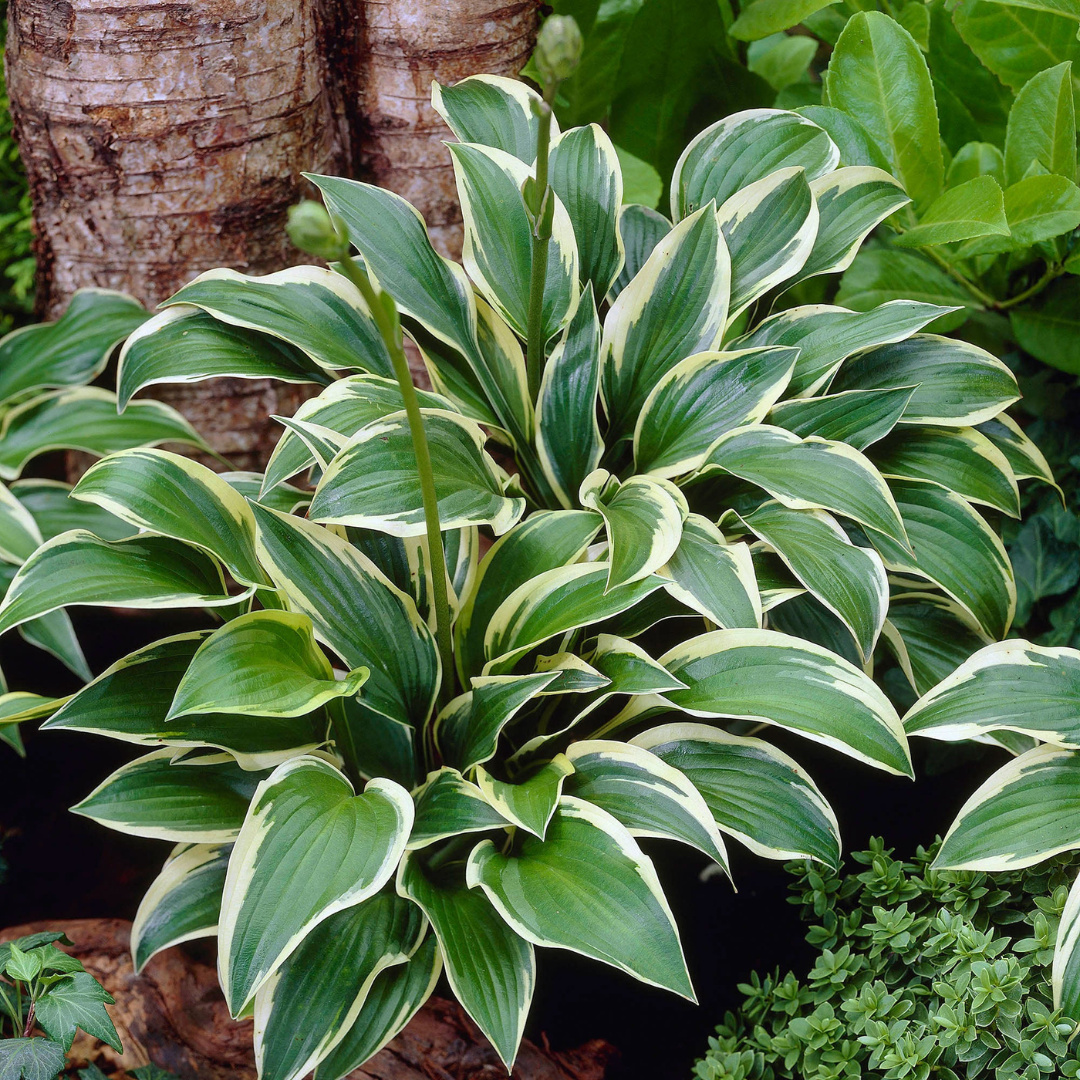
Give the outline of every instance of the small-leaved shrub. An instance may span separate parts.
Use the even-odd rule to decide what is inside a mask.
[[[1054,1006],[1051,971],[1055,937],[1072,880],[1080,864],[1075,855],[1058,856],[1036,868],[991,874],[933,870],[930,865],[938,847],[919,851],[911,862],[898,860],[877,840],[851,857],[865,869],[845,874],[803,862],[788,864],[796,879],[792,887],[803,918],[815,924],[806,938],[820,953],[806,977],[756,974],[740,988],[746,999],[737,1013],[728,1013],[693,1074],[701,1080],[856,1080],[867,1075],[893,1080],[985,1078],[1023,1080],[1080,1075],[1080,1053],[1073,1039],[1076,1024]]]

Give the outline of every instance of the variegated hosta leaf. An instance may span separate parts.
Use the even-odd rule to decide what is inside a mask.
[[[4,485],[0,483],[0,559],[17,566],[22,564],[44,540],[36,521],[20,500]]]
[[[77,677],[86,683],[92,676],[69,615],[61,609],[22,624],[19,628],[19,633],[27,642],[53,655],[68,667]]]
[[[737,192],[781,169],[802,168],[809,182],[830,172],[839,164],[839,152],[826,132],[811,121],[795,113],[772,109],[753,109],[733,114],[705,129],[689,143],[676,164],[670,187],[673,220],[678,221],[714,200],[720,205]]]
[[[774,405],[768,417],[771,422],[802,437],[816,435],[826,439],[845,442],[861,451],[888,435],[897,424],[914,392],[915,387],[898,387],[881,390],[849,391],[833,395],[792,399]]]
[[[683,493],[671,481],[645,476],[633,476],[621,484],[605,470],[598,469],[584,480],[579,493],[580,504],[601,513],[606,525],[610,562],[608,589],[644,579],[666,564],[678,548],[683,521],[689,512]]]
[[[137,448],[113,454],[89,468],[72,491],[72,498],[95,504],[138,528],[189,543],[219,558],[237,581],[251,586],[268,583],[255,554],[255,523],[248,503],[234,488],[202,464],[161,449]]]
[[[258,992],[255,999],[255,1055],[260,1077],[266,1080],[299,1080],[320,1063],[360,1018],[368,992],[381,971],[406,962],[418,948],[426,930],[426,920],[417,906],[388,890],[358,905],[330,916],[308,932],[295,950]]]
[[[517,658],[556,635],[600,621],[625,610],[663,585],[663,580],[655,576],[608,588],[609,565],[604,561],[559,567],[534,576],[507,597],[491,617],[485,634],[484,649],[493,673],[509,670]]]
[[[602,346],[601,395],[609,423],[609,442],[630,436],[645,399],[661,377],[683,358],[715,347],[726,323],[731,275],[730,261],[714,212],[706,206],[671,230],[657,245],[634,279],[623,289],[605,317]]]
[[[122,416],[118,412],[115,394],[93,387],[82,387],[36,397],[5,413],[0,431],[0,477],[7,480],[17,477],[30,460],[45,452],[61,449],[73,449],[100,456],[133,447],[177,442],[207,450],[206,444],[182,416],[164,403],[151,401],[133,403]]]
[[[573,742],[566,752],[575,769],[564,785],[565,793],[599,806],[623,824],[633,836],[658,837],[682,841],[702,852],[726,871],[729,865],[723,840],[704,798],[685,775],[639,745],[603,740]]]
[[[220,321],[199,308],[178,304],[160,312],[146,322],[128,338],[121,352],[117,370],[117,395],[121,408],[126,408],[134,394],[147,386],[164,383],[193,383],[216,377],[271,378],[285,382],[327,384],[332,377],[296,347],[269,335]]]
[[[86,384],[95,378],[105,367],[113,348],[151,316],[133,297],[103,289],[81,289],[74,293],[63,315],[56,322],[35,324],[18,329],[0,339],[0,404],[33,391]]]
[[[754,330],[731,343],[731,347],[745,348],[783,345],[800,348],[789,388],[791,395],[808,396],[823,391],[845,358],[866,349],[906,339],[936,318],[956,309],[904,300],[893,300],[865,312],[853,312],[844,308],[827,305],[811,305],[787,309],[762,321]],[[906,382],[889,379],[888,386],[916,385],[921,379],[914,376]],[[876,389],[880,383],[868,378],[854,388]],[[833,391],[850,387],[832,386]]]
[[[573,508],[575,495],[586,476],[598,466],[604,447],[597,416],[597,402],[600,368],[600,328],[591,286],[585,286],[579,308],[546,363],[536,406],[536,446],[542,467],[553,490],[564,507]]]
[[[440,681],[439,662],[432,632],[419,614],[412,599],[392,584],[366,556],[324,527],[254,505],[260,558],[291,608],[307,615],[314,625],[317,638],[328,644],[350,668],[367,667],[370,673],[364,688],[364,704],[392,719],[422,725],[431,711]]]
[[[813,276],[843,271],[852,263],[867,235],[893,212],[910,202],[900,183],[885,171],[867,166],[854,166],[839,169],[818,178],[810,184],[820,217],[817,233],[811,254],[789,286]]]
[[[609,290],[607,298],[612,304],[645,263],[661,239],[671,231],[672,224],[664,215],[648,207],[636,204],[628,204],[619,209],[618,228],[624,252],[623,268]]]
[[[944,869],[993,871],[1018,869],[1034,865],[1057,854],[1080,847],[1080,753],[1045,744],[1020,755],[995,772],[964,804],[946,836],[933,865]]]
[[[893,596],[890,601],[888,617],[883,628],[883,636],[917,694],[925,694],[989,641],[967,611],[954,601],[937,593],[910,593]]]
[[[462,606],[455,628],[455,650],[461,682],[467,684],[469,677],[480,673],[485,661],[484,638],[494,613],[509,595],[543,572],[574,563],[582,556],[603,525],[603,518],[589,511],[568,510],[564,511],[537,511],[495,542],[481,562],[470,592],[462,601]]]
[[[900,423],[954,427],[973,426],[993,418],[1020,397],[1015,378],[1005,364],[989,353],[967,342],[928,334],[919,334],[906,340],[868,350],[843,365],[831,387],[832,391],[912,386],[916,388]]]
[[[855,546],[832,516],[822,511],[790,509],[778,503],[768,503],[742,519],[751,531],[774,550],[808,591],[839,618],[850,629],[864,664],[871,658],[889,606],[888,580],[881,558],[873,550]]]
[[[731,258],[731,292],[728,315],[729,321],[765,293],[796,276],[803,267],[813,248],[818,229],[818,210],[803,169],[797,167],[778,170],[738,190],[721,204],[716,214]]]
[[[419,474],[409,426],[403,412],[372,422],[355,435],[330,464],[318,486],[308,516],[320,522],[370,528],[400,536],[422,535],[426,529]],[[445,529],[488,523],[498,536],[507,531],[524,513],[525,499],[504,497],[494,463],[484,449],[485,435],[475,423],[453,413],[425,409],[425,429],[429,443],[441,525]]]
[[[321,473],[325,473],[334,457],[348,444],[349,440],[331,429],[315,423],[293,417],[276,416],[273,418],[283,425],[287,431],[299,439]]]
[[[460,355],[444,359],[451,372],[455,364],[464,367],[466,382],[479,386],[499,425],[521,446],[528,444],[527,397],[523,371],[514,378],[483,351],[478,342],[478,314],[472,286],[461,266],[437,254],[431,245],[422,216],[403,198],[384,189],[354,181],[324,176],[308,177],[321,189],[329,209],[345,223],[351,242],[359,249],[379,285],[392,296],[403,316],[416,320],[427,334]]]
[[[367,994],[361,1015],[315,1071],[316,1080],[339,1080],[371,1058],[402,1030],[433,992],[442,972],[442,957],[435,934],[429,934],[409,960],[382,971],[377,975]]]
[[[562,792],[566,777],[574,772],[574,767],[565,755],[559,754],[526,779],[519,782],[506,782],[493,777],[481,766],[476,769],[477,783],[489,803],[514,825],[540,839],[544,839]]]
[[[45,540],[51,539],[62,532],[81,527],[104,540],[117,540],[133,535],[137,530],[99,507],[69,499],[71,485],[52,480],[33,478],[20,480],[13,483],[10,490],[30,513]]]
[[[464,834],[506,828],[510,823],[484,796],[479,787],[463,778],[459,771],[448,766],[442,768],[429,774],[425,783],[413,793],[415,808],[415,819],[407,850],[418,850],[444,839]]]
[[[67,699],[51,698],[25,692],[0,693],[0,742],[5,742],[21,756],[26,756],[17,724],[25,721],[47,717],[58,709]]]
[[[357,375],[335,381],[318,396],[302,403],[291,420],[315,424],[348,438],[371,422],[404,409],[404,402],[397,381],[370,375]],[[268,462],[262,486],[262,495],[314,463],[314,457],[298,434],[288,429],[282,433]],[[418,389],[417,394],[422,408],[452,411],[453,405],[441,395]]]
[[[118,769],[84,799],[72,807],[72,811],[122,833],[156,839],[207,844],[229,843],[239,834],[250,801],[264,773],[247,772],[223,754],[194,763],[184,762],[173,764],[174,749],[162,749],[137,759]]]
[[[479,676],[472,679],[472,689],[449,702],[437,718],[434,730],[435,739],[445,761],[463,771],[488,760],[494,755],[499,735],[507,723],[530,701],[557,678],[556,671],[522,675]]]
[[[1061,1009],[1064,1015],[1075,1022],[1080,1022],[1080,951],[1076,948],[1080,940],[1080,886],[1074,882],[1065,905],[1057,932],[1052,968],[1053,1001],[1055,1008]]]
[[[83,530],[72,530],[47,541],[26,561],[15,576],[0,608],[0,633],[62,607],[78,605],[160,609],[165,608],[223,606],[239,602],[244,596],[229,596],[220,566],[203,552],[187,544],[165,537],[142,535],[115,542],[105,542]]]
[[[622,269],[624,256],[618,225],[618,216],[623,194],[622,174],[615,148],[599,124],[589,124],[563,133],[554,138],[550,151],[549,184],[566,209],[573,227],[579,259],[579,271],[582,287],[591,281],[596,296],[603,298]]]
[[[888,538],[875,533],[871,539],[889,570],[928,579],[936,584],[968,611],[988,636],[1000,640],[1007,632],[1015,612],[1016,588],[1012,567],[1002,541],[978,513],[961,497],[935,484],[913,481],[892,480],[890,485],[903,519],[914,557]]]
[[[587,652],[589,660],[588,669],[604,681],[582,694],[555,716],[544,720],[542,733],[527,740],[510,759],[511,766],[539,756],[545,744],[554,743],[615,695],[634,695],[655,694],[684,686],[634,642],[612,634],[600,633],[596,639],[595,647]],[[549,692],[557,692],[555,682]]]
[[[391,378],[394,370],[386,346],[360,292],[342,275],[326,268],[302,265],[264,276],[246,276],[229,269],[213,269],[202,274],[183,287],[166,302],[166,307],[184,303],[201,309],[223,322],[268,334],[300,349],[312,362],[331,371],[359,368]]]
[[[337,680],[328,660],[315,641],[311,621],[304,615],[290,612],[261,610],[242,615],[219,628],[201,644],[179,684],[166,720],[197,714],[228,712],[239,715],[285,717],[305,715],[337,698],[355,696],[368,676],[368,668],[360,668]]]
[[[521,193],[522,186],[531,175],[530,167],[506,152],[476,144],[449,144],[464,221],[463,263],[476,288],[520,337],[527,337],[533,243],[532,228]],[[544,342],[559,331],[573,315],[579,296],[579,264],[573,226],[563,203],[555,196],[551,238],[548,247],[541,333]]]
[[[673,723],[646,730],[631,741],[685,775],[700,793],[721,830],[737,839],[757,855],[774,859],[809,858],[833,867],[839,865],[840,839],[835,814],[810,777],[794,760],[763,740],[735,736],[717,728],[695,723]]]
[[[131,930],[131,951],[136,973],[140,972],[153,955],[168,947],[185,941],[216,935],[222,893],[231,845],[195,844],[181,848],[174,852],[141,900]]]
[[[534,946],[511,928],[481,890],[463,886],[458,878],[444,878],[427,871],[414,853],[403,858],[397,875],[397,891],[418,904],[431,923],[443,956],[447,978],[457,1000],[475,1021],[509,1070],[516,1056],[533,995],[536,973]]]
[[[635,467],[639,471],[671,478],[698,468],[717,439],[734,428],[760,422],[785,391],[799,350],[781,346],[725,352],[702,352],[680,361],[657,382],[642,407],[634,432]]]
[[[634,699],[609,727],[621,727],[636,717],[665,709],[668,703],[693,716],[741,719],[781,726],[894,774],[912,776],[910,758],[903,728],[891,703],[867,675],[847,661],[809,642],[769,630],[737,629],[715,631],[685,641],[659,658],[661,663],[688,686],[685,690],[669,691],[655,699]]]
[[[1043,647],[1019,639],[991,644],[977,652],[913,706],[903,718],[908,735],[921,735],[948,741],[970,739],[999,729],[1018,732],[1046,742],[1080,749],[1080,652],[1069,648]]]
[[[252,771],[275,767],[281,760],[316,748],[326,740],[326,720],[319,714],[304,718],[280,718],[262,717],[256,720],[234,714],[194,715],[166,722],[176,689],[200,645],[206,639],[206,632],[195,632],[163,639],[118,661],[61,706],[42,727],[88,732],[142,745],[166,744],[177,747],[212,747],[232,753],[242,768]]]
[[[1003,454],[1009,463],[1016,480],[1031,479],[1040,479],[1056,487],[1052,472],[1045,457],[1035,444],[1027,437],[1017,423],[1004,412],[994,418],[977,425],[977,430],[988,438]]]
[[[954,428],[914,427],[905,424],[877,444],[869,455],[883,476],[935,482],[972,502],[989,506],[1015,518],[1020,516],[1019,490],[1011,468],[1003,453],[983,434],[971,427]]]
[[[730,431],[709,450],[701,471],[706,474],[718,469],[757,485],[791,509],[824,509],[851,519],[871,530],[892,539],[898,547],[908,545],[904,525],[890,489],[869,460],[850,445],[813,436],[803,439],[783,429],[769,425],[752,425]]]
[[[527,165],[532,165],[536,157],[539,121],[532,109],[533,103],[541,100],[539,95],[522,81],[501,76],[482,74],[467,77],[448,87],[433,81],[431,91],[432,106],[447,124],[459,142],[474,143],[501,150],[516,157]],[[558,121],[551,117],[551,137],[557,137],[559,132]]]
[[[258,786],[231,857],[223,895],[219,933],[219,976],[233,1016],[243,1013],[252,998],[314,927],[335,913],[354,907],[375,895],[390,878],[404,849],[413,821],[413,802],[404,788],[386,779],[371,780],[359,796],[338,769],[316,757],[298,757],[282,764]]]
[[[483,841],[471,853],[466,871],[470,887],[480,886],[510,927],[534,945],[563,948],[603,961],[644,981],[695,1001],[675,923],[653,866],[626,828],[607,812],[578,798],[563,795],[543,841],[527,834],[509,855],[500,854],[491,841]]]
[[[668,593],[723,628],[746,627],[760,627],[762,617],[762,602],[749,548],[744,544],[728,544],[720,530],[704,517],[692,513],[683,524],[679,546],[661,573],[672,579],[664,585]]]

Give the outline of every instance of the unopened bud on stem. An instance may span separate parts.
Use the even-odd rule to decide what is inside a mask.
[[[286,230],[293,244],[302,251],[329,261],[336,261],[346,258],[350,251],[347,237],[322,204],[311,200],[305,200],[289,209]]]
[[[572,76],[579,64],[583,47],[583,38],[575,19],[571,16],[552,15],[545,20],[539,32],[534,57],[534,64],[546,87],[553,87]]]

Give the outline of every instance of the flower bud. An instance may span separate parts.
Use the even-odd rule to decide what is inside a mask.
[[[583,39],[579,28],[573,16],[552,15],[546,19],[539,32],[534,57],[534,64],[545,83],[559,83],[570,77],[579,64],[583,48]]]
[[[349,250],[347,238],[337,226],[324,206],[316,201],[306,200],[289,208],[286,230],[293,244],[302,251],[329,261],[335,261],[347,257]]]

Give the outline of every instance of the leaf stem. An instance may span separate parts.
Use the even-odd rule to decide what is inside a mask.
[[[991,296],[979,288],[964,275],[930,247],[923,245],[920,249],[952,277],[967,289],[980,303],[983,307],[993,309],[999,306],[998,302]]]
[[[1064,272],[1061,265],[1048,264],[1045,272],[1032,286],[1018,294],[996,305],[998,310],[1004,311],[1020,304],[1038,294],[1054,280]]]
[[[530,210],[533,217],[532,253],[526,351],[526,367],[530,397],[535,402],[538,397],[544,368],[546,342],[543,338],[543,309],[550,235],[548,180],[549,147],[552,111],[550,103],[546,100],[537,107],[538,119],[536,168]]]
[[[416,459],[421,490],[430,560],[432,593],[436,617],[436,632],[442,671],[439,700],[443,703],[452,696],[454,671],[450,610],[448,598],[446,563],[430,451],[419,403],[404,351],[399,324],[391,316],[365,272],[360,269],[352,258],[346,257],[339,262],[345,274],[361,293],[379,329],[390,356],[405,406]]]

